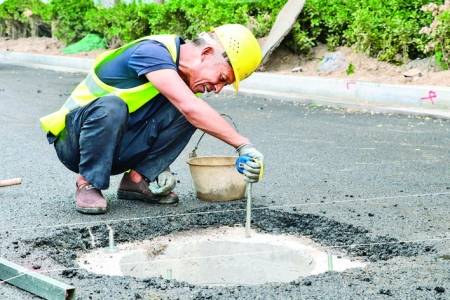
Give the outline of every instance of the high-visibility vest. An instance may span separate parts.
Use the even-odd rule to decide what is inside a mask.
[[[95,72],[96,68],[102,63],[111,60],[119,55],[126,49],[143,40],[155,40],[161,42],[166,46],[170,53],[174,62],[176,62],[178,55],[175,39],[176,35],[156,35],[142,38],[132,42],[117,49],[104,52],[97,56],[88,76],[78,85],[64,104],[58,111],[40,118],[43,129],[48,133],[58,136],[65,127],[65,119],[66,115],[75,109],[85,106],[94,100],[106,95],[111,94],[115,95],[122,99],[128,106],[130,113],[134,112],[157,95],[159,92],[150,82],[131,88],[124,89],[116,88],[106,84],[99,79]]]

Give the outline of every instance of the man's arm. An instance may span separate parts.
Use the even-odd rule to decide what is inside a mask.
[[[219,139],[236,148],[246,143],[250,143],[248,139],[242,136],[223,118],[211,106],[201,99],[195,96],[175,70],[168,69],[154,71],[146,74],[147,78],[154,86],[158,90],[180,111],[193,126]]]

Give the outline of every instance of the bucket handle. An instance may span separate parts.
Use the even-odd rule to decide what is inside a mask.
[[[189,158],[192,158],[197,157],[196,151],[200,142],[205,134],[205,132],[203,132],[203,133],[199,139],[196,145],[193,150],[189,153]],[[225,116],[229,118],[237,132],[239,133],[238,129],[236,125],[230,116],[226,114],[223,113],[219,115],[221,116]]]

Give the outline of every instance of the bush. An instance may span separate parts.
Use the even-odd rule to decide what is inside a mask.
[[[368,0],[362,2],[358,0],[308,0],[298,19],[297,23],[285,41],[292,51],[297,52],[309,53],[312,47],[321,43],[326,43],[330,51],[339,46],[355,46],[356,51],[363,52],[382,60],[396,63],[396,54],[401,53],[404,59],[423,56],[422,52],[417,50],[427,40],[418,34],[419,29],[430,21],[430,17],[420,12],[420,7],[430,0],[393,0],[388,2],[380,0]]]
[[[41,14],[44,10],[45,4],[39,0],[7,0],[0,5],[0,34],[9,36],[13,39],[24,37],[49,35],[49,28],[50,26],[42,21]]]
[[[90,11],[98,11],[92,0],[52,0],[45,8],[44,15],[45,20],[53,25],[53,35],[67,44],[75,42],[80,40],[90,32],[85,23],[86,14]]]
[[[207,0],[172,0],[165,4],[162,9],[153,15],[147,14],[149,16],[148,20],[152,34],[165,33],[172,33],[180,35],[188,39],[193,39],[198,34],[203,31],[208,31],[211,27],[215,27],[229,23],[238,23],[246,25],[253,31],[257,37],[267,35],[271,26],[275,20],[276,15],[286,0],[264,0],[256,2],[235,1],[231,0],[227,1]]]
[[[213,0],[172,0],[163,5],[151,3],[147,4],[141,3],[119,4],[111,8],[100,8],[96,11],[89,11],[86,15],[86,24],[90,31],[104,36],[108,40],[108,44],[115,47],[131,41],[146,35],[155,34],[176,34],[192,40],[199,32],[209,30],[211,26],[215,27],[228,23],[237,23],[246,24],[259,36],[267,35],[273,23],[278,12],[286,0],[265,0],[257,2],[221,1]]]
[[[6,27],[19,22],[16,31],[23,35],[30,35],[31,21],[24,14],[25,8],[31,7],[35,16],[42,15],[45,21],[54,25],[53,33],[58,39],[67,43],[72,43],[80,40],[89,33],[94,33],[106,38],[109,48],[115,48],[145,35],[172,33],[192,40],[199,32],[228,23],[240,23],[250,28],[257,38],[267,36],[279,12],[288,0],[262,0],[258,1],[240,0],[170,0],[163,4],[144,4],[139,1],[128,4],[122,2],[111,8],[96,7],[91,0],[52,0],[46,6],[38,0],[7,0],[0,7],[0,34],[6,34]],[[432,10],[420,10],[430,0],[392,0],[387,2],[382,0],[307,0],[297,20],[289,34],[284,39],[283,44],[296,53],[310,54],[313,47],[319,44],[327,44],[330,52],[339,46],[354,46],[356,51],[365,53],[380,60],[401,64],[408,59],[420,58],[433,53],[448,66],[450,53],[450,10],[428,13]],[[431,26],[427,35],[420,28]],[[433,5],[439,9],[444,0]],[[446,5],[450,6],[450,2],[446,0]]]
[[[422,28],[418,33],[423,34],[428,38],[427,44],[423,48],[424,53],[431,53],[435,55],[436,59],[436,64],[445,70],[448,70],[450,65],[450,0],[446,0],[444,4],[439,6],[434,3],[430,3],[420,9],[425,12],[430,12],[434,19],[430,25]]]
[[[417,46],[423,43],[425,39],[417,34],[419,29],[431,19],[420,11],[420,7],[429,0],[416,0],[408,1],[398,0],[390,1],[388,6],[385,1],[377,0],[371,0],[366,3],[364,7],[360,7],[352,13],[353,20],[349,25],[345,33],[347,40],[346,45],[356,45],[356,50],[360,52],[365,52],[370,55],[376,57],[380,60],[400,63],[395,58],[396,54],[402,54],[404,59],[411,58],[423,57],[423,53],[417,50]]]
[[[0,19],[0,37],[2,37],[6,36],[6,32],[7,28],[5,21],[1,18]]]
[[[147,17],[140,12],[145,6],[156,6],[156,4],[149,5],[132,3],[128,5],[123,2],[109,9],[99,8],[96,10],[91,10],[86,13],[86,18],[85,23],[90,32],[99,34],[105,37],[109,48],[115,48],[131,41],[150,34]]]

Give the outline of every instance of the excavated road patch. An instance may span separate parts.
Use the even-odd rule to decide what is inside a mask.
[[[91,273],[81,268],[76,262],[78,257],[94,249],[107,247],[109,243],[109,228],[114,229],[116,243],[150,240],[170,234],[210,228],[242,226],[245,221],[245,204],[220,204],[192,210],[184,214],[153,217],[142,219],[81,228],[61,228],[50,236],[15,242],[25,254],[21,256],[25,261],[31,252],[38,252],[53,261],[50,265],[58,265],[56,272],[63,277],[70,279],[77,288],[78,299],[97,299],[109,295],[114,299],[234,299],[268,299],[281,292],[284,296],[278,299],[292,299],[305,294],[305,288],[319,299],[329,299],[322,291],[310,288],[314,284],[317,288],[325,282],[335,282],[345,283],[351,295],[352,286],[359,287],[358,281],[363,284],[373,282],[375,273],[366,268],[350,269],[340,273],[335,271],[299,278],[288,283],[271,283],[247,286],[243,283],[235,286],[200,286],[190,283],[156,277],[140,279],[129,277],[100,275]],[[384,264],[396,259],[420,257],[434,252],[432,245],[419,243],[402,243],[393,238],[373,235],[368,229],[334,221],[323,216],[278,211],[264,207],[254,207],[253,212],[252,228],[259,232],[275,235],[281,234],[307,237],[337,255],[344,255],[365,261]],[[425,292],[441,295],[438,285],[438,291],[420,287]],[[390,289],[377,290],[379,295],[393,294]],[[53,271],[32,267],[49,276]],[[340,288],[336,288],[333,293],[341,293]],[[49,265],[48,261],[40,264]]]

